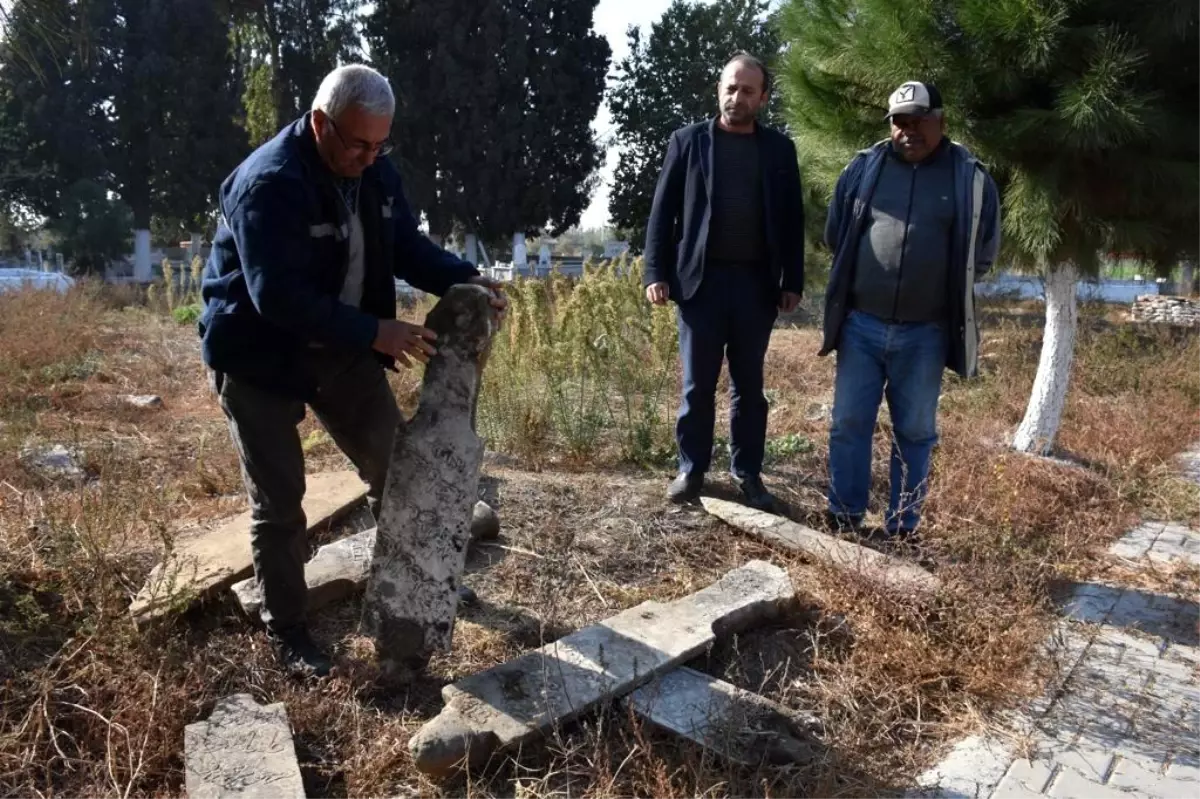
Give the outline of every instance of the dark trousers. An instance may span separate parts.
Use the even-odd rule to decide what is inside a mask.
[[[697,292],[678,307],[680,353],[683,369],[683,389],[676,427],[680,471],[700,476],[710,468],[715,424],[715,393],[723,360],[728,362],[731,387],[730,436],[731,444],[731,473],[740,478],[760,475],[765,447],[768,405],[763,390],[764,360],[777,313],[778,290],[772,286],[767,267],[747,264],[709,264]]]
[[[305,623],[307,590],[303,567],[308,558],[307,521],[301,504],[305,490],[304,456],[297,427],[305,416],[305,404],[255,388],[229,375],[213,371],[211,378],[236,448],[252,511],[251,540],[255,575],[263,600],[261,617],[268,630],[277,634]],[[310,406],[337,446],[347,455],[368,487],[368,505],[377,520],[396,429],[402,419],[381,365],[368,353],[340,353],[329,350],[312,350],[310,363],[319,380],[319,392]]]

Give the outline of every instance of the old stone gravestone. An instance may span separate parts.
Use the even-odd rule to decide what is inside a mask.
[[[484,447],[475,431],[474,414],[484,365],[496,326],[487,288],[463,284],[451,288],[428,315],[425,325],[437,333],[436,352],[426,367],[416,415],[397,433],[382,502],[373,557],[365,595],[364,628],[375,640],[377,655],[385,672],[402,674],[423,667],[432,654],[450,647],[457,606],[457,589],[464,566]]]

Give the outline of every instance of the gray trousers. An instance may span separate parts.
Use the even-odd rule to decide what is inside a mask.
[[[228,423],[252,510],[251,539],[255,577],[263,599],[261,617],[268,630],[277,635],[306,623],[306,585],[303,567],[308,558],[307,521],[301,504],[305,491],[304,455],[297,426],[305,417],[305,403],[266,392],[221,372],[211,372],[210,379]],[[368,488],[368,506],[377,519],[395,434],[401,417],[383,368],[369,353],[349,353],[312,349],[309,361],[318,379],[319,391],[310,407],[341,451],[349,457]]]

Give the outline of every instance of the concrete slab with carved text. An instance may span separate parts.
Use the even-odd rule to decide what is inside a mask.
[[[464,568],[485,445],[475,431],[474,418],[484,363],[496,328],[488,289],[470,284],[452,287],[429,313],[424,325],[437,333],[436,350],[424,371],[419,404],[413,418],[397,432],[382,501],[373,556],[364,602],[364,627],[374,639],[380,664],[386,673],[401,673],[421,668],[433,654],[450,648],[458,602],[457,590]]]
[[[305,793],[288,718],[283,703],[260,706],[249,694],[241,693],[220,699],[208,719],[187,725],[184,732],[185,787],[188,799],[251,799],[305,799]]]
[[[821,726],[815,715],[796,713],[768,699],[701,672],[681,666],[631,693],[626,700],[636,714],[655,725],[692,741],[736,763],[752,766],[765,762],[777,764],[809,762],[817,756]]]
[[[752,561],[699,592],[669,603],[649,601],[505,663],[442,688],[445,708],[409,741],[415,764],[422,772],[443,775],[463,764],[482,765],[495,753],[516,747],[597,707],[601,703],[627,693],[701,653],[717,638],[761,623],[778,614],[796,596],[786,571],[763,561]]]

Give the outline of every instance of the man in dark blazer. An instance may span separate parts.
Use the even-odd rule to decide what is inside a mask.
[[[677,304],[684,387],[676,427],[680,471],[668,488],[668,499],[679,504],[697,499],[711,460],[715,418],[715,393],[723,359],[728,359],[731,388],[731,472],[749,505],[768,510],[775,504],[761,481],[768,409],[763,390],[764,359],[778,311],[791,312],[799,302],[803,287],[804,224],[800,178],[794,144],[783,134],[755,121],[769,99],[772,78],[761,61],[743,52],[725,64],[718,86],[719,116],[673,132],[657,185],[647,229],[644,282],[648,301],[661,305],[670,300]]]

